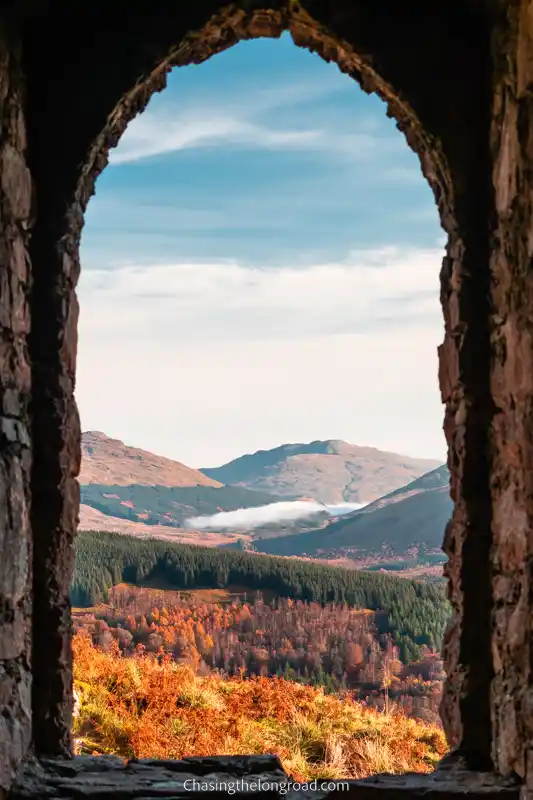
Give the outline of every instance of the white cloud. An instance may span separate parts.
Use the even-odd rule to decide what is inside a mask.
[[[318,264],[310,268],[258,270],[234,263],[133,266],[82,273],[80,288],[81,314],[77,394],[84,428],[102,429],[129,442],[197,466],[219,464],[244,452],[292,441],[339,438],[415,455],[438,457],[443,456],[442,416],[437,381],[437,347],[442,339],[443,328],[438,300],[441,249],[402,251],[390,249],[354,253],[344,264]]]
[[[251,114],[243,110],[241,118],[211,109],[199,110],[187,115],[161,113],[140,115],[130,124],[117,148],[110,153],[110,163],[118,165],[178,151],[217,146],[279,150],[293,149],[322,151],[335,158],[341,157],[362,160],[375,153],[401,152],[405,145],[399,136],[384,137],[362,131],[345,134],[324,127],[305,129],[277,129],[265,123],[255,123],[245,118]],[[415,171],[398,168],[395,172],[390,170],[390,180],[414,182],[420,178]]]
[[[342,264],[319,264],[309,267],[254,268],[231,262],[199,264],[162,264],[151,266],[123,266],[108,270],[90,270],[83,274],[82,295],[86,308],[83,328],[94,340],[130,330],[132,325],[143,331],[145,340],[161,337],[189,336],[193,330],[195,342],[218,342],[222,340],[297,337],[330,334],[362,333],[380,328],[412,327],[416,322],[439,319],[439,271],[442,254],[440,250],[414,250],[401,252],[393,248],[356,252]]]
[[[220,512],[214,515],[194,517],[185,521],[185,527],[194,530],[248,530],[275,523],[287,522],[310,518],[326,512],[332,516],[361,508],[364,504],[336,504],[328,505],[312,501],[282,501],[252,508],[245,508],[227,512]]]

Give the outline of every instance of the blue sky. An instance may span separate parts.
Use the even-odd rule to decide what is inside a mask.
[[[243,453],[287,442],[335,437],[419,456],[443,457],[442,412],[438,392],[436,351],[443,329],[438,297],[438,275],[444,239],[433,198],[417,160],[376,96],[368,96],[338,68],[301,49],[286,34],[280,39],[243,42],[200,65],[172,70],[166,90],[152,98],[147,110],[131,123],[100,179],[87,213],[82,246],[81,312],[77,394],[84,429],[95,429],[196,466],[212,466]]]

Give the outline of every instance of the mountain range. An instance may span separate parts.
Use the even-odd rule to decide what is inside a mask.
[[[263,552],[290,556],[379,552],[383,547],[400,554],[419,541],[427,548],[440,546],[443,528],[452,506],[448,491],[449,471],[436,460],[418,459],[334,440],[319,441],[303,444],[288,444],[242,456],[220,467],[197,469],[128,445],[101,432],[92,431],[82,434],[82,448],[80,529],[114,530],[139,536],[154,535],[179,541],[220,546],[239,544]],[[316,501],[309,505],[325,504],[322,510],[310,513],[309,518],[272,523],[246,531],[209,527],[205,520],[222,512],[250,509],[293,500]],[[328,505],[366,503],[365,507],[341,517],[332,517]],[[200,530],[194,530],[196,518],[205,521]]]
[[[256,548],[265,553],[280,555],[332,555],[355,553],[359,555],[379,552],[385,550],[394,555],[404,555],[410,548],[419,547],[430,551],[441,547],[445,525],[451,516],[453,504],[449,494],[449,470],[443,465],[436,469],[364,507],[333,522],[322,528],[300,533],[292,536],[283,536],[256,543]]]
[[[440,465],[440,461],[428,459],[419,459],[367,447],[362,447],[339,440],[327,440],[301,444],[285,444],[275,448],[245,455],[216,468],[209,467],[201,468],[202,474],[220,482],[281,496],[311,497],[320,502],[331,504],[347,502],[354,503],[368,503]]]

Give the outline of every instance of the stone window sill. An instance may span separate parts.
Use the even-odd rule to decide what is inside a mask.
[[[520,787],[512,781],[499,778],[491,774],[468,771],[456,763],[451,766],[442,766],[432,774],[380,775],[357,781],[344,781],[336,790],[331,780],[321,789],[305,790],[303,786],[279,791],[274,788],[289,782],[276,756],[261,756],[187,758],[179,761],[144,759],[124,762],[117,757],[78,756],[68,760],[48,759],[28,762],[18,782],[9,796],[9,800],[124,800],[189,799],[227,796],[238,798],[254,797],[299,799],[352,798],[358,800],[423,798],[427,800],[464,800],[465,796],[491,799],[520,800]],[[230,794],[224,787],[233,783],[235,791]],[[205,784],[211,784],[211,791],[206,791]]]

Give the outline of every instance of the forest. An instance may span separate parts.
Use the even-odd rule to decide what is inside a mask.
[[[260,592],[250,599],[223,590],[178,592],[143,589],[122,584],[110,590],[107,605],[89,612],[79,609],[73,613],[74,630],[89,634],[95,646],[112,653],[115,642],[124,657],[144,653],[160,659],[169,655],[177,664],[187,665],[199,676],[218,675],[226,679],[233,676],[279,678],[317,687],[342,696],[347,693],[371,707],[386,711],[390,702],[401,707],[407,715],[438,725],[438,711],[444,674],[439,654],[424,648],[422,660],[408,665],[403,664],[389,634],[379,634],[379,614],[352,608],[346,604],[325,604],[273,597],[268,603]]]
[[[254,591],[269,592],[280,598],[288,598],[321,605],[336,604],[377,612],[375,622],[379,635],[388,634],[401,662],[405,664],[420,660],[426,648],[438,651],[450,612],[442,587],[376,573],[343,569],[300,560],[177,544],[155,539],[139,539],[118,534],[91,531],[79,533],[76,542],[76,560],[71,592],[72,605],[79,607],[91,607],[108,599],[110,589],[120,583],[184,590],[238,587]]]

